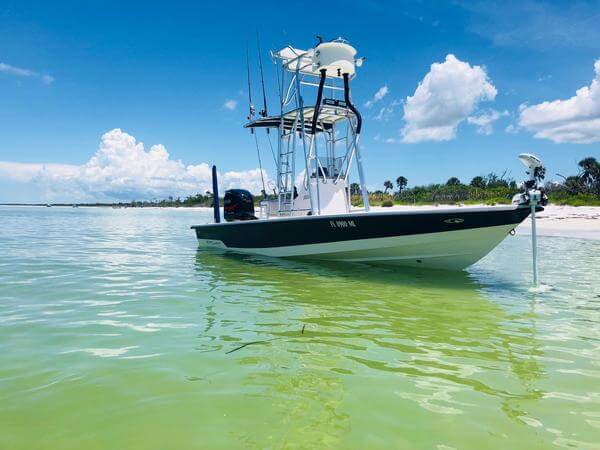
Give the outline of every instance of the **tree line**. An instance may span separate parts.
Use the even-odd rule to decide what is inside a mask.
[[[132,200],[127,202],[118,202],[107,204],[108,203],[85,204],[85,206],[101,206],[124,207],[136,207],[140,208],[147,207],[196,207],[200,206],[205,207],[212,207],[213,203],[213,196],[210,191],[206,191],[204,194],[196,194],[190,195],[184,198],[170,196],[166,199],[162,199],[144,200],[140,201],[136,200]]]
[[[513,179],[507,176],[507,171],[499,175],[494,172],[473,177],[467,185],[456,177],[449,178],[445,183],[424,185],[407,188],[408,182],[407,178],[403,176],[396,177],[395,184],[390,180],[384,180],[383,189],[369,193],[370,200],[375,204],[380,204],[384,206],[391,206],[395,203],[417,204],[422,203],[451,203],[466,202],[495,204],[496,203],[509,203],[514,195],[522,191],[521,186]],[[552,203],[578,205],[600,205],[600,163],[593,157],[588,157],[578,162],[578,174],[567,176],[557,174],[562,180],[544,183],[544,187]],[[352,183],[350,188],[353,204],[358,205],[362,203],[360,188],[357,183]],[[537,174],[540,181],[544,180],[546,169],[542,168]]]

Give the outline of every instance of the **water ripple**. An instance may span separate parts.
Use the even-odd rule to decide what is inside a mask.
[[[600,423],[600,289],[595,268],[600,267],[600,242],[540,237],[540,274],[551,290],[529,293],[528,238],[512,237],[469,272],[452,274],[334,264],[313,264],[199,250],[188,225],[210,219],[207,211],[0,208],[0,342],[7,343],[0,354],[0,420],[4,447],[13,448],[70,447],[76,441],[81,448],[118,447],[126,440],[131,446],[187,448],[200,442],[207,448],[257,447],[354,448],[414,447],[433,448],[542,448],[559,447],[598,448]],[[139,440],[128,441],[132,427],[145,429]]]

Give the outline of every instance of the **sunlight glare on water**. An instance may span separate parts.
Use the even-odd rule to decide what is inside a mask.
[[[201,210],[0,207],[0,448],[5,449],[323,448],[600,448],[600,323],[599,240],[539,237],[541,279],[551,289],[529,293],[531,276],[530,243],[526,236],[509,237],[501,246],[467,272],[449,273],[338,264],[318,264],[235,255],[199,249],[190,225],[210,221],[211,211]]]

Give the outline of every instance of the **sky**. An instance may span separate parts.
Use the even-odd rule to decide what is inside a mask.
[[[328,2],[326,12],[293,2],[84,2],[29,2],[0,0],[0,202],[79,202],[164,198],[209,190],[211,164],[218,166],[222,188],[243,187],[260,192],[260,177],[254,139],[244,127],[248,110],[245,59],[246,42],[250,42],[254,103],[260,103],[255,41],[259,31],[271,112],[275,110],[275,72],[267,53],[289,44],[306,49],[316,45],[316,34],[330,40],[342,35],[367,59],[352,83],[352,98],[364,115],[361,144],[368,187],[381,190],[384,180],[405,176],[410,186],[448,180],[452,175],[467,183],[475,175],[506,171],[518,181],[526,176],[517,156],[523,152],[534,153],[544,161],[549,179],[577,172],[577,162],[587,156],[600,157],[600,1],[396,1]],[[268,179],[276,175],[263,146],[263,158]]]

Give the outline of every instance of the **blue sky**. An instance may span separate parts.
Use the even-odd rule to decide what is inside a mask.
[[[594,64],[600,57],[600,1],[591,2],[330,2],[325,13],[291,2],[215,2],[191,4],[176,2],[22,2],[1,0],[0,9],[0,201],[62,201],[157,196],[203,190],[206,179],[205,163],[217,165],[230,184],[258,175],[253,137],[242,128],[247,112],[244,45],[259,29],[263,52],[290,44],[304,49],[314,45],[317,33],[329,39],[343,35],[367,60],[353,83],[353,97],[366,118],[362,139],[368,184],[373,187],[403,174],[411,185],[445,181],[452,175],[468,182],[473,176],[506,169],[519,180],[524,174],[516,155],[528,151],[541,157],[551,173],[575,173],[577,161],[587,156],[600,157],[600,96]],[[273,67],[265,56],[267,83],[274,88]],[[406,107],[410,102],[413,113],[426,115],[407,122]],[[418,128],[418,142],[410,138],[407,125]],[[441,133],[431,132],[431,123],[445,127]],[[429,75],[433,64],[437,62],[440,76]],[[455,55],[456,64],[445,64],[448,55]],[[169,189],[169,180],[186,180]],[[589,92],[575,93],[586,86]]]

